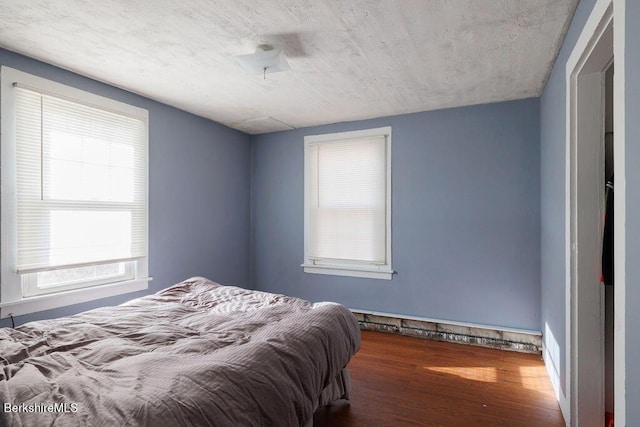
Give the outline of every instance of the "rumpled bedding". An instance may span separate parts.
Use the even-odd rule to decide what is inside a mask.
[[[133,300],[119,306],[102,308],[63,318],[28,323],[15,329],[0,329],[0,405],[0,426],[299,426],[310,420],[323,392],[336,379],[360,346],[360,334],[357,321],[349,310],[336,303],[311,303],[297,298],[220,285],[204,278],[192,278],[154,294]]]

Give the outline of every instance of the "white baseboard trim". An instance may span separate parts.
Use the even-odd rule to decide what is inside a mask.
[[[568,427],[570,424],[570,410],[568,401],[560,386],[560,375],[555,365],[553,358],[549,352],[548,348],[543,343],[543,350],[542,354],[544,363],[551,382],[564,419]]]
[[[352,308],[351,310],[358,320],[361,329],[387,332],[410,336],[422,337],[437,340],[468,344],[513,351],[542,354],[542,333],[539,331],[501,327],[463,322],[450,321],[366,310]]]

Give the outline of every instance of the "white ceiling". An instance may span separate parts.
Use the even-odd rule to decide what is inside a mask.
[[[256,133],[466,105],[540,96],[578,0],[182,0],[0,0],[0,46],[145,96],[250,133]],[[292,71],[256,76],[245,75],[233,56],[250,53],[263,42],[284,49]]]

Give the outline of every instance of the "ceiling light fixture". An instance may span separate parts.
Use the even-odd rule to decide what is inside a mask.
[[[266,79],[266,74],[271,73],[290,70],[290,67],[281,49],[275,49],[270,45],[263,44],[258,46],[253,54],[234,56],[240,65],[248,74],[253,75],[263,74],[263,78]]]

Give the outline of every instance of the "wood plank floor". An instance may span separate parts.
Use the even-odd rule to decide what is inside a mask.
[[[539,355],[517,353],[460,344],[442,342],[362,330],[362,347],[348,366],[352,382],[351,402],[339,401],[328,407],[319,409],[314,416],[314,426],[350,427],[364,426],[564,426],[563,419],[543,363]]]

